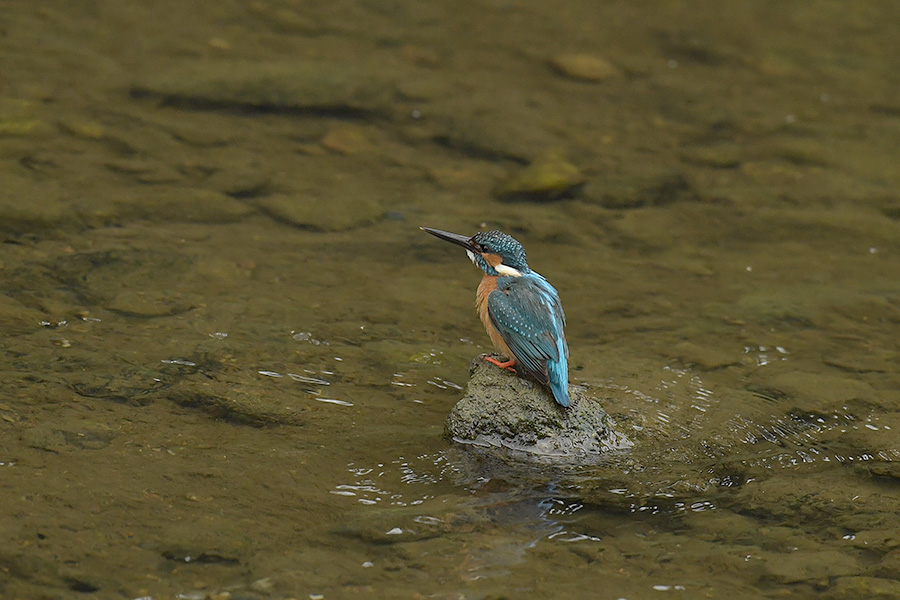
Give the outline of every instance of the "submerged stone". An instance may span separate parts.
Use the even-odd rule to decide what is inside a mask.
[[[186,380],[181,384],[165,392],[168,399],[182,406],[198,409],[217,418],[232,423],[260,427],[275,425],[303,425],[303,409],[277,401],[271,397],[259,393],[251,387],[230,382]]]
[[[351,65],[314,61],[271,62],[242,60],[197,60],[139,79],[132,87],[133,95],[157,97],[167,102],[186,105],[196,108],[219,107],[254,108],[276,111],[323,111],[350,115],[385,111],[390,105],[389,98],[394,89],[392,76]]]
[[[275,194],[258,199],[257,203],[262,210],[276,220],[296,227],[320,231],[344,231],[369,224],[381,218],[384,212],[377,200],[364,196],[336,195],[328,199],[314,198],[297,194]]]
[[[601,179],[594,179],[585,185],[584,196],[605,208],[612,209],[633,209],[648,206],[662,206],[681,200],[694,198],[696,194],[685,172],[677,168],[672,168],[662,165],[643,164],[630,167],[628,173],[608,173]]]
[[[564,142],[557,135],[544,126],[540,115],[533,108],[516,105],[514,101],[503,102],[501,111],[493,104],[486,106],[466,106],[448,114],[438,114],[435,118],[416,122],[432,131],[426,134],[420,132],[439,144],[453,149],[467,156],[481,160],[498,161],[511,160],[521,164],[528,164],[540,159],[545,148],[556,146]]]
[[[612,79],[618,79],[622,77],[622,73],[611,63],[603,57],[581,53],[563,53],[552,57],[549,62],[551,68],[563,76],[580,81],[593,82],[600,82]]]
[[[196,297],[173,293],[167,290],[131,290],[125,289],[118,294],[106,305],[107,309],[126,316],[149,318],[172,316],[190,311],[200,304],[200,300]]]
[[[465,396],[452,409],[446,424],[446,431],[451,438],[458,442],[488,447],[501,447],[526,456],[574,462],[588,462],[604,453],[628,449],[633,445],[626,437],[614,429],[614,424],[597,398],[587,395],[581,387],[570,386],[571,406],[566,408],[557,404],[550,392],[539,385],[480,359],[474,361]]]
[[[578,168],[569,162],[559,153],[551,152],[539,158],[526,167],[516,172],[495,188],[494,194],[499,200],[514,201],[550,201],[568,197],[578,190],[586,181]]]

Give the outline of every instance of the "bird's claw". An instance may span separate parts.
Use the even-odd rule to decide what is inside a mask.
[[[489,356],[484,356],[484,360],[509,371],[514,373],[518,372],[513,367],[516,363],[515,359],[511,359],[505,362],[500,362],[500,361]]]

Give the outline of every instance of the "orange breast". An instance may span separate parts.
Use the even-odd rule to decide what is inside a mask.
[[[504,354],[511,359],[515,358],[509,348],[495,328],[492,323],[488,311],[488,298],[490,294],[496,290],[498,276],[485,275],[482,280],[477,289],[476,298],[476,307],[480,318],[493,344]]]

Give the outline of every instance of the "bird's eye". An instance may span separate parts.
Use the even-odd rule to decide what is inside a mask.
[[[488,253],[488,249],[486,245],[483,244],[479,245],[479,246],[482,253]]]

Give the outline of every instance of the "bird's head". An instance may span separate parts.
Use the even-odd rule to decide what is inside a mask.
[[[527,263],[525,250],[519,242],[510,236],[498,230],[479,232],[470,237],[430,228],[421,227],[421,229],[443,240],[462,246],[466,251],[470,259],[488,275],[499,276],[522,276],[530,271]]]

